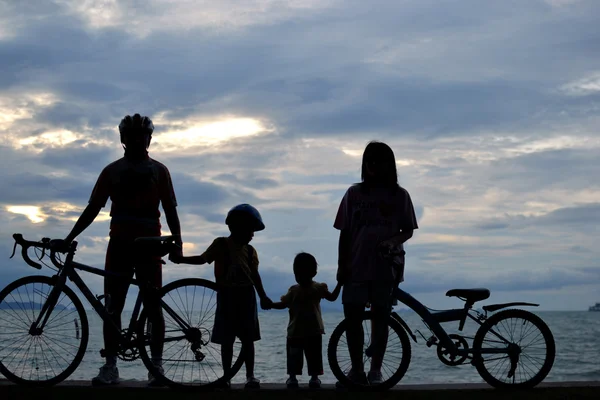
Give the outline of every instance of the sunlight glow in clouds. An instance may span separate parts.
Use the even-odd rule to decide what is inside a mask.
[[[56,103],[56,96],[51,93],[31,93],[24,96],[9,96],[11,95],[0,96],[0,131],[9,128],[7,125],[11,124],[18,120],[26,119],[32,117],[34,110],[40,107],[48,107]]]
[[[205,28],[204,33],[232,31],[258,25],[266,25],[319,11],[332,5],[336,0],[222,0],[216,1],[182,0],[175,2],[171,0],[148,0],[143,7],[138,7],[134,4],[112,0],[54,0],[63,6],[66,12],[77,17],[86,22],[91,29],[118,28],[143,38],[156,31],[181,31],[182,27],[186,29]],[[152,24],[145,23],[148,20],[154,20]],[[136,14],[136,18],[129,17]]]
[[[36,224],[45,221],[50,216],[55,217],[53,218],[74,222],[78,219],[79,215],[82,210],[83,209],[69,203],[61,202],[56,203],[49,203],[45,212],[40,206],[26,205],[12,205],[6,206],[6,210],[11,213],[26,216],[32,223]],[[110,220],[110,215],[108,211],[101,211],[94,221],[102,222]]]
[[[214,145],[232,140],[238,138],[253,136],[272,131],[271,129],[267,129],[260,121],[250,118],[235,118],[207,123],[201,123],[184,130],[176,130],[161,134],[156,137],[155,142],[164,150],[173,150],[197,146],[207,146]]]
[[[42,214],[39,207],[35,206],[9,206],[5,208],[9,213],[24,215],[33,223],[38,223],[42,222],[46,219],[46,215]]]
[[[77,135],[70,131],[66,130],[62,130],[60,131],[54,131],[46,132],[40,135],[36,136],[32,136],[22,139],[18,140],[19,147],[31,146],[32,145],[41,147],[38,150],[41,151],[47,147],[61,147],[73,142],[77,139]]]

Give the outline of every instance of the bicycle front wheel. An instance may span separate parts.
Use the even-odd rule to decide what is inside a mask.
[[[476,334],[473,344],[473,349],[476,360],[475,366],[481,377],[489,384],[494,387],[532,388],[543,380],[551,370],[555,356],[555,344],[553,336],[549,328],[540,317],[528,311],[516,309],[509,309],[494,314],[481,325]]]
[[[42,329],[33,327],[53,289],[55,289],[55,284],[52,278],[44,276],[31,276],[16,280],[0,292],[0,373],[14,383],[31,386],[51,386],[64,380],[77,368],[84,356],[88,341],[88,320],[82,304],[71,289],[65,285],[56,296],[56,304],[47,316],[47,321]]]
[[[176,388],[207,389],[216,387],[234,377],[243,364],[243,350],[241,342],[237,337],[233,345],[230,362],[231,368],[226,367],[227,361],[223,359],[221,345],[211,342],[217,303],[217,286],[214,282],[197,278],[190,278],[175,281],[165,286],[160,292],[162,303],[162,314],[165,322],[164,337],[162,344],[162,356],[152,357],[152,347],[157,353],[156,342],[153,337],[156,333],[148,319],[146,310],[142,311],[138,324],[138,337],[140,341],[140,356],[149,372],[167,386]]]
[[[388,336],[383,359],[380,370],[382,375],[381,384],[372,384],[367,380],[363,382],[348,377],[352,366],[348,348],[347,335],[348,323],[345,319],[335,328],[330,338],[327,349],[328,361],[333,374],[341,384],[352,389],[373,390],[387,390],[397,384],[405,374],[409,367],[411,356],[411,343],[403,327],[390,316],[388,320]],[[371,311],[367,311],[363,314],[362,327],[364,333],[363,358],[364,371],[369,371],[372,363],[372,321],[373,315]]]

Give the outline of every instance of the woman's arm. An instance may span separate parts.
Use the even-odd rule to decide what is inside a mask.
[[[350,232],[346,229],[342,229],[340,232],[338,247],[338,260],[337,281],[343,283],[350,277]]]

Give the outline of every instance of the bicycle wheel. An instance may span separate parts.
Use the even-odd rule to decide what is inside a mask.
[[[30,328],[38,317],[55,284],[52,278],[44,276],[31,276],[15,280],[0,292],[0,373],[14,383],[32,386],[51,386],[63,381],[77,368],[85,354],[89,334],[87,316],[81,302],[70,288],[64,286],[58,296],[57,304],[48,316],[43,330],[34,333]]]
[[[388,320],[388,340],[381,370],[382,376],[382,383],[377,385],[362,384],[347,378],[351,368],[351,363],[346,338],[347,320],[343,320],[334,330],[330,338],[327,349],[328,361],[333,374],[342,385],[353,389],[384,390],[391,388],[401,380],[409,367],[411,356],[411,345],[407,334],[400,324],[390,316]],[[363,318],[363,329],[365,336],[363,351],[363,361],[365,372],[369,370],[371,358],[367,351],[371,343],[371,329],[372,311],[365,311]]]
[[[475,366],[481,377],[489,384],[494,387],[532,388],[543,380],[551,370],[555,356],[555,344],[553,336],[549,328],[541,318],[531,312],[517,309],[510,309],[494,314],[481,325],[476,334],[473,344],[473,349],[476,360]],[[485,349],[505,349],[514,349],[513,355],[506,353],[485,353]]]
[[[202,279],[190,278],[178,280],[167,285],[160,291],[161,300],[164,302],[162,311],[165,322],[165,335],[162,356],[162,371],[153,363],[151,354],[152,328],[147,319],[147,313],[143,309],[138,322],[138,337],[140,341],[140,356],[149,372],[163,383],[173,388],[207,389],[215,387],[230,380],[239,370],[243,363],[241,342],[236,338],[233,350],[232,364],[227,374],[221,358],[221,346],[210,341],[216,312],[217,286],[214,282]],[[186,330],[179,319],[188,324],[191,329]],[[175,317],[169,315],[168,308],[176,313]]]

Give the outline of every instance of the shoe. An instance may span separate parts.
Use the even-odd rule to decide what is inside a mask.
[[[300,387],[299,386],[298,381],[296,377],[291,377],[286,380],[286,382],[287,388],[291,389]]]
[[[253,377],[248,377],[246,382],[245,387],[247,389],[259,389],[260,387],[260,381],[254,377],[252,376]]]
[[[349,373],[348,372],[347,377],[353,384],[365,386],[369,384],[366,374],[364,372],[356,373],[351,369]],[[335,385],[337,389],[346,388],[346,386],[340,382],[338,380]]]
[[[155,377],[153,375],[151,372],[148,372],[148,386],[153,387],[161,387],[165,386],[163,382]],[[160,374],[162,375],[164,374],[164,370],[162,366],[157,366],[157,370],[158,369]]]
[[[314,377],[309,380],[309,385],[308,385],[310,389],[317,389],[321,388],[321,380],[318,378]]]
[[[102,386],[103,385],[112,385],[120,383],[119,373],[118,368],[114,365],[109,365],[105,364],[100,368],[97,376],[92,379],[92,385]]]
[[[231,389],[231,385],[230,381],[223,381],[216,385],[215,388],[220,389],[228,390]]]
[[[383,380],[382,373],[379,371],[369,371],[367,378],[369,382],[369,384],[373,386],[382,384]]]

